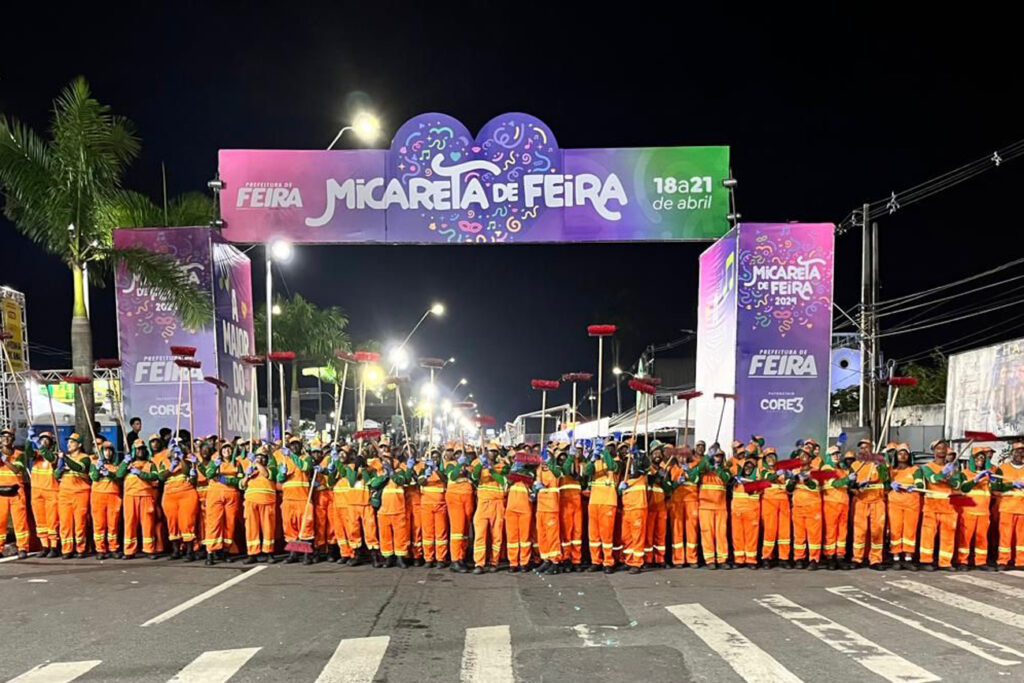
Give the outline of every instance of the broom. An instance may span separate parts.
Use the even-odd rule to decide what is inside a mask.
[[[215,386],[217,393],[217,434],[223,436],[224,432],[222,428],[221,399],[221,394],[222,390],[228,388],[228,383],[216,377],[210,376],[205,376],[203,380]]]
[[[125,453],[130,452],[130,447],[127,441],[127,433],[123,418],[123,412],[119,395],[116,405],[113,387],[110,387],[111,409],[121,429],[123,441],[125,446]],[[105,358],[95,360],[95,367],[102,369],[114,369],[119,368],[123,365],[120,359],[112,358]]]
[[[766,480],[757,480],[759,481],[747,482],[742,484],[745,493],[750,494],[761,492],[767,489],[771,486],[771,482]]]
[[[250,427],[250,448],[255,450],[255,441],[256,425],[258,424],[257,387],[256,367],[263,365],[264,361],[263,356],[252,354],[241,356],[241,360],[252,369]]]
[[[190,413],[189,418],[189,429],[190,439],[194,440],[195,436],[194,425],[194,416],[192,390],[192,370],[201,368],[201,361],[195,360],[191,358],[180,358],[175,360],[175,364],[187,372],[188,376],[188,396]],[[191,442],[189,446],[190,451],[193,445]],[[179,436],[176,432],[175,437]]]
[[[602,411],[603,375],[603,347],[604,337],[614,335],[617,329],[614,324],[592,324],[587,327],[588,336],[594,337],[598,337],[598,367],[597,406],[597,428],[598,436],[600,436],[600,430]]]
[[[81,390],[76,388],[75,392],[79,399],[84,413],[88,419],[88,424],[94,449],[96,446],[96,436],[93,421],[93,417],[89,412],[86,406],[84,396]],[[71,384],[80,385],[91,384],[93,380],[92,377],[72,375],[63,376],[63,381]]]
[[[307,498],[300,521],[300,525],[299,540],[289,542],[285,546],[285,551],[290,552],[306,554],[312,553],[314,537],[312,519],[313,521],[313,509],[311,501],[316,482],[315,475],[310,478],[309,488]],[[307,528],[307,518],[310,523]]]
[[[689,424],[689,415],[690,401],[703,395],[703,392],[695,390],[690,390],[677,395],[677,398],[686,401],[684,431],[683,444],[688,446]]]

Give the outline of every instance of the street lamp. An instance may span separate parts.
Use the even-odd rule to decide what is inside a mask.
[[[410,363],[410,358],[409,353],[402,345],[397,347],[393,348],[390,354],[390,359],[394,368],[401,370],[407,369]]]
[[[468,384],[468,379],[463,377],[453,386],[449,393],[454,395],[455,391],[460,387]]]
[[[280,307],[273,304],[272,299],[272,264],[275,260],[279,263],[287,263],[292,259],[294,251],[292,244],[288,240],[275,238],[265,247],[266,275],[265,289],[266,293],[266,309],[268,313],[266,317],[266,350],[268,359],[273,349],[272,334],[272,319],[274,315],[279,315],[281,311]],[[267,440],[272,441],[273,384],[272,363],[268,362],[266,366],[267,374],[267,407],[268,411],[267,430]]]
[[[369,112],[360,112],[354,118],[351,124],[343,126],[327,148],[327,150],[331,150],[345,132],[351,130],[362,140],[366,142],[373,142],[379,135],[381,131],[381,125],[379,120],[376,116]]]

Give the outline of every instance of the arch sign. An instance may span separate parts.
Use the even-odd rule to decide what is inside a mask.
[[[552,131],[541,120],[524,113],[506,113],[491,119],[475,137],[458,119],[437,112],[416,116],[399,127],[389,150],[221,150],[219,154],[220,204],[224,238],[234,242],[257,243],[280,237],[303,243],[372,243],[417,244],[665,241],[717,239],[728,230],[728,189],[721,183],[730,174],[728,146],[600,149],[560,149]]]

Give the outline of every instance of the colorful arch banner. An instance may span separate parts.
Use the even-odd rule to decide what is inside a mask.
[[[426,113],[407,121],[397,130],[389,150],[315,151],[303,150],[221,150],[219,154],[220,206],[226,240],[255,244],[282,237],[298,243],[347,243],[442,244],[714,240],[728,231],[729,197],[722,182],[730,175],[728,146],[606,149],[561,149],[548,125],[526,113],[505,113],[490,120],[474,137],[459,120],[441,113]]]

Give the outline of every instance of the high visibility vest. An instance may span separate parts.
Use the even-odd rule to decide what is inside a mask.
[[[121,483],[111,476],[119,469],[119,465],[106,461],[102,464],[100,464],[98,456],[94,455],[90,457],[95,468],[104,470],[109,474],[105,477],[101,477],[98,481],[93,482],[92,491],[98,493],[110,493],[121,494]]]
[[[0,466],[0,486],[19,486],[19,494],[24,493],[23,480],[23,476],[21,470],[15,470],[10,463],[20,454],[14,451],[6,463]],[[3,530],[6,534],[6,529]]]
[[[447,482],[446,493],[455,494],[473,494],[473,485],[468,475],[469,465],[463,466],[458,466],[457,461],[451,460],[443,463],[447,473],[449,467],[454,465],[456,468],[456,475],[453,479],[450,475]]]
[[[682,483],[677,485],[672,493],[671,502],[697,502],[699,495],[699,487],[697,482],[692,482],[687,479]],[[669,471],[669,474],[673,482],[677,482],[680,476],[684,476],[688,474],[681,465],[672,465]],[[692,468],[699,462],[691,459],[687,464]]]
[[[308,495],[310,480],[310,476],[297,467],[291,457],[283,456],[279,462],[285,467],[286,475],[286,480],[282,483],[283,497],[284,500],[300,501],[305,502]]]
[[[760,507],[760,502],[761,496],[760,492],[747,493],[742,483],[734,482],[732,489],[732,498],[731,509],[734,511],[745,511],[758,510]]]
[[[798,482],[795,486],[793,493],[792,503],[794,509],[802,509],[806,510],[816,508],[820,510],[822,503],[822,497],[820,488],[813,488],[802,482]]]
[[[625,480],[627,484],[627,488],[622,493],[622,510],[635,510],[646,509],[648,505],[648,482],[646,474],[641,474],[640,476]]]
[[[926,480],[925,487],[923,508],[925,511],[938,512],[956,512],[949,499],[954,492],[953,487],[947,481],[933,482]],[[923,469],[935,474],[939,473],[944,469],[944,465],[939,465],[932,461],[922,466]]]
[[[41,455],[35,455],[32,461],[30,472],[30,482],[33,491],[56,491],[59,485],[54,473],[53,465]]]
[[[222,476],[235,477],[241,477],[244,473],[239,471],[238,463],[233,460],[223,460],[216,471],[216,476],[208,482],[210,491],[219,492],[231,491],[232,492],[238,492],[238,487],[218,481],[216,477]]]
[[[560,479],[554,475],[548,467],[542,465],[538,470],[537,479],[545,486],[537,492],[537,511],[557,513],[559,510],[560,494]]]
[[[60,478],[59,490],[66,492],[89,491],[91,488],[91,483],[87,471],[75,472],[66,466]],[[65,456],[65,460],[73,458],[76,463],[84,463],[83,467],[87,467],[89,462],[89,456],[81,452],[74,455],[69,454]]]
[[[243,469],[243,478],[239,485],[244,494],[244,498],[248,502],[264,504],[276,502],[276,491],[273,480],[268,476],[270,471],[263,467],[261,472],[258,465],[256,475],[250,479],[244,474],[256,463],[244,457],[240,462]]]
[[[563,500],[571,500],[580,501],[582,496],[582,487],[579,479],[571,475],[566,475],[558,478],[559,502],[560,506]]]
[[[1014,489],[1001,492],[999,503],[999,512],[1010,514],[1024,514],[1024,490]],[[1024,480],[1024,466],[1016,467],[1008,461],[1001,464],[997,471],[1003,478],[1003,483],[1011,485],[1016,481]]]
[[[422,497],[421,502],[422,505],[440,505],[445,503],[445,485],[440,473],[438,471],[434,471],[420,488]]]
[[[129,463],[124,482],[124,495],[129,496],[138,497],[155,498],[158,490],[158,482],[145,481],[138,476],[130,473],[130,469],[135,468],[145,473],[156,473],[158,469],[150,460],[134,460]]]
[[[153,458],[152,462],[160,469],[168,470],[169,474],[164,481],[163,493],[168,494],[191,490],[193,486],[189,480],[187,475],[192,465],[193,464],[183,458],[171,471],[171,463],[173,458],[168,455],[169,451],[164,451]]]
[[[852,472],[859,486],[854,490],[854,501],[862,503],[881,501],[885,494],[885,487],[883,483],[876,463],[853,463]]]
[[[899,491],[889,490],[888,497],[889,504],[912,510],[919,510],[921,505],[921,493],[914,491]],[[915,479],[917,468],[913,466],[906,467],[892,470],[892,481],[905,486],[914,487],[919,484]]]
[[[529,498],[530,489],[526,484],[519,482],[514,482],[509,485],[507,497],[506,510],[517,512],[529,512],[531,508],[531,502]]]
[[[489,469],[483,468],[480,475],[480,479],[477,485],[477,491],[478,501],[493,500],[499,500],[503,501],[505,497],[505,492],[502,486],[498,481],[494,479]],[[498,464],[495,466],[499,473],[503,473],[503,464]],[[473,464],[474,469],[479,462],[477,459]]]
[[[720,510],[724,511],[726,508],[726,488],[720,476],[714,471],[709,471],[701,475],[698,498],[701,509],[710,510]]]
[[[617,474],[608,469],[602,457],[594,462],[594,472],[590,480],[590,505],[607,505],[614,506],[618,505],[617,494]]]

